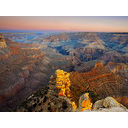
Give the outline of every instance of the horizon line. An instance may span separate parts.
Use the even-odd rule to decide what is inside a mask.
[[[0,32],[2,31],[6,31],[10,32],[11,31],[24,32],[90,32],[103,33],[128,33],[128,32],[124,31],[76,31],[62,30],[21,30],[7,29],[1,29]]]

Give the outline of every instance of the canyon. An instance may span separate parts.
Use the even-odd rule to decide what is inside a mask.
[[[13,109],[16,106],[20,103],[27,97],[36,90],[47,83],[49,79],[47,78],[51,75],[53,71],[49,61],[45,55],[45,53],[41,51],[38,47],[38,45],[32,44],[25,44],[14,42],[8,39],[4,39],[6,40],[2,42],[5,44],[6,41],[6,45],[2,45],[2,47],[1,49],[0,50],[0,110],[5,111]],[[3,46],[7,46],[5,47],[3,47]]]
[[[78,105],[78,101],[81,95],[88,91],[93,100],[92,103],[107,97],[110,96],[115,98],[118,102],[127,107],[128,107],[128,33],[110,33],[78,32],[66,33],[6,33],[0,34],[0,111],[13,111],[16,107],[21,105],[27,98],[35,93],[40,89],[44,90],[44,92],[41,91],[42,95],[45,95],[45,89],[49,87],[50,76],[54,74],[57,69],[60,69],[69,72],[70,74],[71,87],[70,88],[73,101]],[[62,99],[62,102],[69,99],[58,98],[56,95],[54,98],[60,103]],[[45,106],[42,110],[46,111]]]

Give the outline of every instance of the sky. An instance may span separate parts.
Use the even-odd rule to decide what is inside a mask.
[[[71,16],[0,16],[0,30],[9,30],[28,31],[77,31],[96,32],[128,32],[128,16],[122,17],[124,16],[89,16],[75,16],[77,17]]]

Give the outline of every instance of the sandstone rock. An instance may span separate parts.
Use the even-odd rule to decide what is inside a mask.
[[[2,34],[0,34],[0,48],[4,48],[7,47],[5,40]]]
[[[9,39],[4,39],[3,35],[1,33],[0,36],[0,101],[2,101],[2,103],[0,106],[0,111],[9,111],[13,110],[16,106],[23,102],[23,100],[24,100],[35,91],[40,88],[41,83],[43,85],[44,85],[48,83],[49,76],[51,75],[53,71],[51,65],[48,65],[49,62],[50,64],[49,60],[46,60],[44,52],[41,50],[34,47],[38,47],[36,46],[32,46],[35,44],[13,42]]]
[[[95,110],[102,108],[103,108],[103,104],[104,100],[102,99],[103,100],[99,100],[94,103],[93,108]]]
[[[91,111],[96,112],[128,112],[128,109],[124,106],[116,101],[113,97],[107,97],[107,98],[100,100],[96,101],[93,106],[93,110]]]
[[[84,93],[79,99],[79,110],[80,112],[82,108],[82,104],[83,100],[87,97],[86,96]]]
[[[25,112],[23,111],[30,112],[34,112],[38,111],[43,112],[69,112],[73,111],[72,108],[72,102],[67,97],[59,96],[58,97],[59,90],[54,86],[56,85],[50,85],[48,86],[44,86],[42,89],[38,91],[27,99],[20,107],[18,107],[16,111],[21,112]]]
[[[128,75],[122,71],[121,75],[119,75],[115,73],[113,73],[109,70],[108,70],[107,66],[98,66],[100,67],[95,67],[91,70],[88,72],[83,73],[73,72],[70,73],[70,78],[73,90],[72,89],[72,94],[77,104],[80,96],[82,92],[86,90],[91,92],[92,90],[93,92],[93,93],[97,95],[97,97],[95,101],[94,102],[98,100],[99,99],[106,98],[108,96],[113,96],[113,95],[117,97],[123,95],[127,96],[128,89],[127,85],[126,87],[128,81],[126,80]],[[122,77],[125,74],[126,79]],[[100,65],[100,64],[101,63],[97,64]],[[76,94],[77,91],[77,96]],[[115,65],[114,66],[115,68]],[[122,93],[123,92],[125,93]]]
[[[106,108],[117,107],[121,106],[120,105],[115,99],[111,97],[106,97],[108,98],[105,98],[103,102],[103,106]]]
[[[90,110],[92,106],[92,104],[89,97],[89,93],[86,93],[82,95],[79,100],[79,111],[81,111]]]

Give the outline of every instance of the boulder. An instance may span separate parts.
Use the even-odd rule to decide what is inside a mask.
[[[102,108],[103,108],[103,104],[104,100],[102,99],[103,100],[99,100],[94,103],[93,108],[95,110]]]
[[[93,106],[93,110],[91,111],[96,112],[128,112],[128,109],[124,106],[116,101],[113,97],[107,97],[107,98],[100,100],[96,101]]]
[[[108,97],[106,98],[105,98],[103,102],[103,105],[105,108],[118,107],[121,105],[112,97]]]

